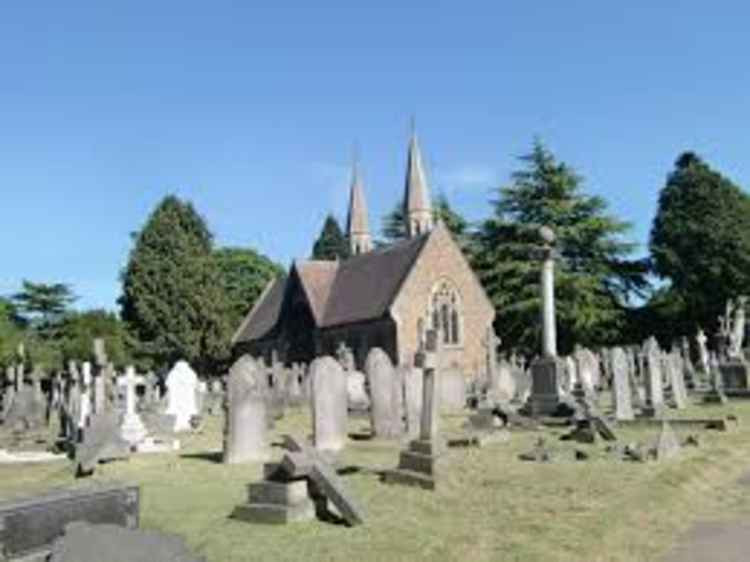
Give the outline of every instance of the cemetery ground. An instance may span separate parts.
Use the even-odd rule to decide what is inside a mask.
[[[251,524],[227,518],[234,507],[244,501],[247,483],[261,479],[261,464],[231,465],[221,464],[221,417],[208,418],[199,433],[182,436],[182,450],[172,453],[134,455],[127,461],[100,465],[91,479],[133,482],[141,486],[141,527],[182,535],[193,551],[211,562],[266,560],[347,560],[435,560],[612,561],[661,560],[694,521],[731,521],[750,513],[750,499],[739,479],[750,471],[750,401],[733,401],[725,406],[693,406],[683,412],[670,411],[672,417],[717,417],[734,414],[741,420],[738,428],[727,432],[674,428],[681,440],[689,433],[699,435],[700,447],[684,447],[679,458],[670,461],[641,463],[608,460],[605,441],[590,446],[558,440],[568,429],[511,430],[510,441],[477,448],[450,448],[446,454],[437,492],[380,483],[380,471],[395,467],[401,443],[378,440],[351,439],[340,462],[345,485],[366,511],[366,525],[350,528],[335,523],[316,521],[279,526]],[[0,465],[0,496],[4,499],[73,483],[69,463],[58,461],[46,465]],[[308,411],[291,409],[272,431],[272,442],[279,443],[283,434],[305,435],[310,432]],[[530,449],[541,435],[556,455],[553,463],[521,462],[517,455]],[[659,431],[656,427],[617,429],[619,442],[653,443]],[[465,416],[444,416],[441,423],[445,436],[459,435]],[[368,419],[350,418],[350,431],[357,435],[367,431]],[[576,448],[591,453],[590,461],[573,460]],[[282,449],[274,446],[274,456],[281,457]]]

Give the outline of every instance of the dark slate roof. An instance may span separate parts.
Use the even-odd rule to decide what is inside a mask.
[[[318,327],[330,327],[377,319],[385,315],[429,237],[429,233],[338,262],[322,261],[297,261],[293,267],[301,282]],[[280,277],[264,292],[239,329],[233,341],[237,342],[257,340],[268,334],[276,325],[280,318],[290,278]]]
[[[313,317],[318,326],[322,325],[331,289],[339,267],[339,261],[314,261],[297,261],[294,265],[296,271],[300,279],[308,301],[312,310]]]
[[[280,316],[288,279],[286,276],[281,276],[270,282],[240,326],[233,338],[233,343],[260,339],[273,329],[276,325]]]
[[[375,319],[384,315],[397,295],[402,283],[414,264],[429,235],[427,234],[350,258],[340,263],[332,285],[321,327],[328,327]]]

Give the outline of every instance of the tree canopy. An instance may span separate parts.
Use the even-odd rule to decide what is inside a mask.
[[[660,193],[657,211],[650,234],[650,249],[654,273],[668,282],[668,289],[659,296],[661,301],[667,299],[672,302],[670,320],[674,323],[672,335],[693,334],[699,326],[709,330],[715,327],[718,315],[723,312],[726,300],[748,292],[750,285],[750,197],[731,181],[715,171],[698,156],[690,151],[679,156]]]
[[[119,302],[122,308],[122,317],[135,341],[137,354],[142,362],[160,366],[167,365],[184,358],[199,370],[208,371],[228,358],[228,324],[227,305],[217,261],[212,254],[213,244],[212,236],[203,219],[189,202],[185,202],[174,196],[167,196],[150,215],[145,225],[134,237],[135,243],[122,276],[123,292]]]
[[[282,274],[283,268],[265,256],[252,249],[246,248],[227,247],[215,250],[214,255],[220,274],[221,283],[227,302],[228,323],[231,328],[236,329],[266,286],[272,279]]]
[[[314,243],[312,251],[312,259],[332,261],[338,259],[342,260],[348,258],[350,254],[350,247],[347,238],[342,231],[337,220],[332,214],[328,214],[326,218],[320,234]]]
[[[511,175],[511,184],[498,190],[499,197],[494,203],[494,216],[483,223],[479,233],[478,248],[474,263],[481,280],[497,310],[496,329],[506,345],[517,346],[530,353],[539,352],[541,303],[539,295],[540,273],[538,228],[544,224],[555,230],[557,259],[555,281],[558,336],[560,352],[569,353],[575,344],[590,345],[610,343],[618,340],[625,322],[626,305],[632,292],[642,293],[647,286],[645,263],[627,260],[636,245],[622,238],[631,226],[607,213],[607,204],[599,197],[585,194],[582,190],[583,179],[566,164],[560,161],[537,139],[530,152],[520,158],[523,167]]]

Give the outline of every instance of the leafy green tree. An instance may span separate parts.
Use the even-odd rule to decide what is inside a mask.
[[[18,315],[17,310],[12,300],[0,297],[0,366],[4,366],[15,363],[17,358],[16,353],[18,346],[24,339],[24,323],[22,318]]]
[[[222,287],[221,273],[212,253],[212,236],[203,219],[190,204],[170,195],[163,199],[134,238],[135,243],[122,276],[124,294],[120,297],[121,315],[135,341],[135,350],[141,363],[159,367],[167,366],[181,358],[187,360],[198,370],[204,372],[211,371],[228,358],[229,348],[226,299]]]
[[[345,259],[349,257],[350,253],[349,243],[342,231],[337,220],[332,214],[328,214],[326,218],[320,234],[313,246],[312,255],[312,259],[319,260],[328,260]]]
[[[215,250],[214,255],[220,274],[221,283],[226,296],[228,311],[228,323],[233,329],[237,328],[242,320],[266,286],[272,279],[282,274],[284,269],[265,256],[249,248],[238,248],[228,247]]]
[[[24,279],[22,286],[22,290],[13,296],[13,300],[19,312],[36,327],[42,330],[48,328],[58,321],[76,299],[68,285],[61,283],[48,284],[44,283],[35,283]]]
[[[558,161],[540,141],[536,139],[530,153],[520,158],[524,168],[512,173],[510,185],[499,190],[499,199],[494,202],[494,215],[482,225],[474,265],[484,286],[497,309],[496,328],[506,347],[518,347],[529,353],[537,353],[540,348],[540,297],[539,226],[550,226],[557,235],[556,250],[557,254],[555,282],[558,346],[562,353],[569,353],[575,344],[594,345],[620,341],[626,320],[626,307],[633,293],[643,295],[647,287],[645,263],[627,260],[636,245],[622,238],[630,225],[608,214],[605,200],[582,192],[582,178],[566,164]]]
[[[650,248],[654,273],[669,282],[670,300],[679,304],[672,307],[669,319],[673,325],[673,336],[692,333],[699,327],[710,329],[716,326],[716,318],[723,312],[726,299],[747,293],[750,286],[750,197],[731,181],[712,169],[693,152],[684,152],[677,160],[660,194],[657,211],[650,234]]]
[[[93,342],[95,338],[103,338],[109,359],[117,365],[123,366],[129,358],[127,352],[127,335],[124,323],[120,320],[116,314],[103,310],[87,310],[89,311],[71,313],[65,316],[60,325],[60,347],[63,359],[94,360],[93,349]]]

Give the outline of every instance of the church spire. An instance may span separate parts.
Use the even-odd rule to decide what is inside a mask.
[[[347,222],[347,232],[350,248],[350,252],[352,256],[371,251],[372,247],[372,239],[370,234],[368,216],[362,180],[360,174],[358,158],[356,153],[353,164],[350,200]]]
[[[405,187],[404,216],[406,223],[407,236],[411,238],[429,231],[433,228],[433,214],[429,190],[422,162],[421,154],[413,121],[412,130],[408,151],[408,156]]]

